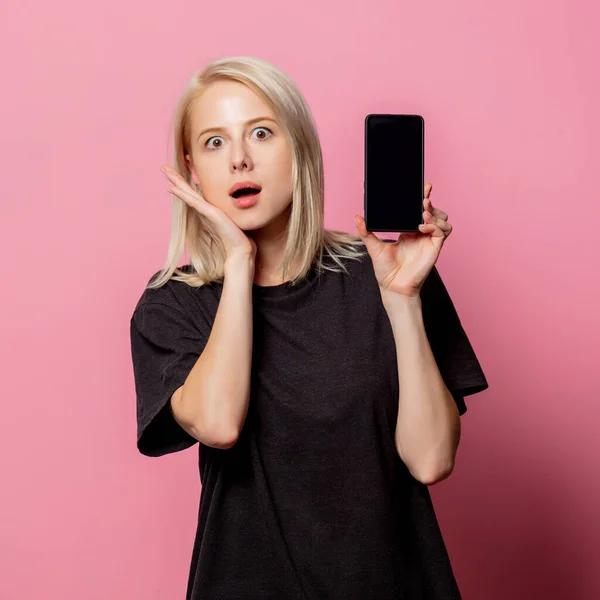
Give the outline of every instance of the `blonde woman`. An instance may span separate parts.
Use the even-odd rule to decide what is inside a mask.
[[[214,61],[190,79],[177,107],[175,122],[175,168],[162,166],[173,197],[172,238],[165,266],[150,279],[131,318],[131,345],[137,396],[138,450],[151,457],[183,450],[198,442],[202,490],[187,593],[187,599],[357,600],[362,599],[450,600],[461,598],[427,488],[452,472],[460,435],[460,415],[466,410],[464,396],[486,389],[487,381],[434,264],[451,229],[446,213],[431,205],[429,184],[424,191],[425,222],[420,231],[388,244],[366,230],[362,217],[357,218],[357,236],[324,229],[322,148],[308,106],[293,81],[272,64],[255,58],[231,57]],[[177,267],[185,249],[190,262]]]

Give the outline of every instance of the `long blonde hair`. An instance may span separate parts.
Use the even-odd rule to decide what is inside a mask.
[[[194,73],[188,81],[178,102],[174,117],[174,150],[175,168],[190,185],[194,185],[185,156],[191,153],[190,109],[192,105],[212,82],[220,80],[232,80],[245,84],[262,98],[272,109],[289,136],[293,152],[293,187],[291,211],[287,229],[287,237],[280,269],[286,280],[293,265],[300,264],[300,270],[291,281],[292,285],[299,283],[308,275],[312,266],[316,265],[319,270],[346,271],[342,259],[357,259],[365,254],[364,244],[357,235],[324,229],[324,182],[322,152],[316,128],[309,108],[303,96],[295,84],[285,73],[269,62],[253,57],[225,57],[213,61],[202,71]],[[148,284],[147,288],[159,288],[170,279],[184,282],[194,287],[222,280],[224,273],[224,249],[210,222],[180,199],[173,196],[171,235],[165,267]],[[193,272],[184,272],[177,266],[186,248]],[[328,256],[334,262],[324,261]]]

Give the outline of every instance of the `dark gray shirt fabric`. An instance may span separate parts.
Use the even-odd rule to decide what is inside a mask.
[[[390,322],[382,302],[369,254],[357,260],[344,260],[348,273],[312,272],[308,280],[293,288],[289,283],[269,287],[253,286],[254,341],[249,411],[237,443],[229,449],[216,449],[199,443],[199,470],[202,487],[196,536],[192,553],[187,600],[365,600],[369,599],[456,600],[461,598],[427,487],[413,478],[397,454],[394,438],[400,396],[395,344]],[[137,449],[147,456],[159,456],[189,448],[198,442],[179,426],[171,413],[169,398],[182,385],[208,340],[222,290],[222,282],[195,288],[171,280],[159,290],[144,290],[130,321],[131,346],[137,401]],[[489,385],[436,267],[420,290],[426,333],[444,381],[456,400],[460,415],[467,411],[464,397],[485,390]],[[236,364],[231,365],[231,376],[235,378]]]

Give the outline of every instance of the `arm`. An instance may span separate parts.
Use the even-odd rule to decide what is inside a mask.
[[[444,383],[430,346],[424,327],[420,296],[407,297],[392,293],[383,295],[383,302],[391,322],[396,346],[400,392],[398,416],[395,434],[395,441],[398,454],[413,476],[424,484],[431,485],[449,476],[453,469],[456,452],[459,444],[461,427],[459,413],[454,399]]]
[[[236,255],[226,261],[223,290],[210,336],[202,353],[194,365],[183,386],[177,389],[171,398],[171,406],[174,417],[184,430],[205,445],[223,449],[233,446],[236,442],[246,417],[249,404],[253,325],[252,312],[252,286],[254,274],[254,259],[246,255]]]

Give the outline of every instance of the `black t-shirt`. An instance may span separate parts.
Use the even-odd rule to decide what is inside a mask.
[[[361,600],[370,599],[453,600],[461,598],[426,486],[413,478],[398,456],[394,442],[399,390],[395,343],[368,253],[359,260],[344,260],[348,273],[312,272],[309,279],[294,288],[288,283],[270,287],[253,286],[254,343],[249,411],[236,445],[223,451],[199,443],[199,465],[202,488],[197,532],[192,557],[187,599],[222,600]],[[157,456],[191,447],[196,441],[175,422],[168,398],[182,385],[208,340],[222,290],[220,282],[196,288],[171,280],[161,289],[144,291],[131,319],[131,345],[137,396],[138,448],[144,455]],[[427,336],[444,381],[455,398],[462,415],[466,409],[463,397],[488,388],[487,381],[436,268],[421,289],[422,307]]]

